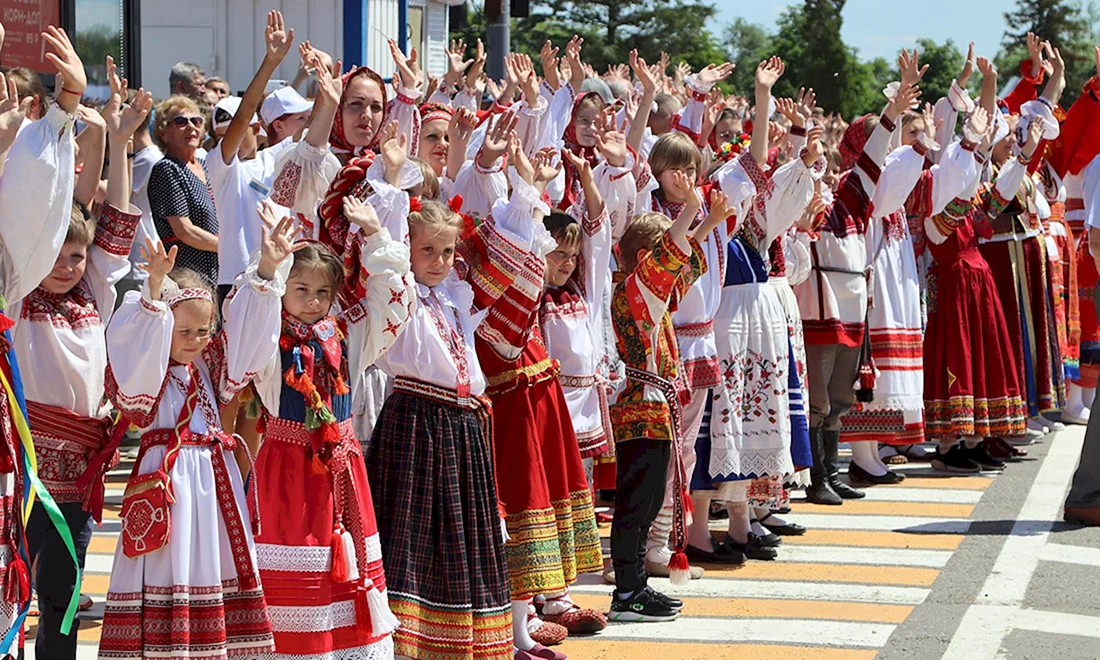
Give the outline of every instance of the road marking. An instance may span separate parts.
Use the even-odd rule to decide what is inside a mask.
[[[645,623],[611,624],[599,634],[602,639],[634,639],[638,640],[663,639],[671,641],[696,642],[701,639],[720,640],[736,640],[750,642],[769,642],[806,645],[880,648],[897,627],[890,624],[843,622],[835,621],[797,620],[760,618],[732,620],[682,617],[674,621],[659,623]]]
[[[812,513],[798,513],[797,518],[792,514],[792,519],[807,527],[814,529],[889,531],[902,531],[918,534],[964,534],[970,529],[971,521],[967,519],[954,519],[930,517],[875,515],[855,515]]]
[[[786,660],[873,660],[878,652],[874,650],[840,649],[834,648],[732,643],[726,640],[716,643],[679,643],[655,641],[603,641],[602,634],[593,638],[569,638],[557,649],[572,658],[674,658],[678,660],[759,660],[763,658],[782,658]]]
[[[829,601],[793,600],[754,598],[683,597],[684,605],[681,615],[691,617],[749,618],[818,619],[901,624],[913,610],[913,606]],[[572,600],[580,607],[605,612],[611,603],[607,595],[585,594],[571,591]]]
[[[841,507],[845,516],[859,515],[919,516],[924,517],[957,518],[968,518],[972,515],[974,506],[966,504],[952,504],[917,502],[891,502],[858,500],[845,502]],[[838,511],[838,507],[798,502],[792,502],[792,515],[807,513],[820,513]]]
[[[1045,547],[1041,560],[1092,566],[1100,566],[1100,549],[1087,547],[1049,543]]]
[[[1096,617],[1059,612],[1027,609],[1018,609],[1012,618],[1013,628],[1054,634],[1100,638],[1100,617]]]
[[[988,577],[979,593],[975,604],[970,606],[962,618],[944,657],[949,660],[996,657],[1006,636],[1018,621],[1016,616],[1041,557],[1044,553],[1049,534],[1057,518],[1084,441],[1084,427],[1072,426],[1055,437],[1008,537]],[[1093,620],[1094,627],[1100,620]]]
[[[947,550],[925,550],[886,548],[867,548],[834,546],[784,545],[778,549],[777,562],[810,562],[896,566],[910,566],[942,568],[952,556],[952,552]]]
[[[894,502],[919,502],[953,504],[977,504],[985,491],[977,490],[912,488],[902,486],[891,488],[868,488],[864,490],[866,496],[863,501]]]
[[[842,545],[848,547],[890,547],[952,550],[957,548],[965,536],[942,534],[910,534],[885,531],[834,530],[808,529],[804,535],[783,537],[784,549],[793,545]],[[724,534],[727,525],[723,525],[721,529]]]
[[[665,578],[650,578],[649,582],[658,591],[679,597],[765,598],[790,600],[839,601],[909,605],[918,605],[924,602],[930,592],[928,588],[886,585],[830,583],[813,581],[806,582],[778,580],[772,581],[745,579],[718,580],[705,577],[682,586],[674,586]],[[579,577],[578,583],[570,587],[570,593],[585,593],[609,596],[613,587],[602,580],[602,576],[584,575]]]

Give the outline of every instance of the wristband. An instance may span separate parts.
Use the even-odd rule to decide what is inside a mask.
[[[880,116],[880,123],[887,131],[892,133],[896,128],[896,123],[884,114]]]
[[[80,97],[82,96],[83,92],[79,92],[70,90],[64,87],[61,88],[61,93],[66,93]]]
[[[961,149],[968,151],[975,152],[978,145],[978,143],[974,141],[970,140],[964,138],[961,142]]]
[[[1022,151],[1017,157],[1017,161],[1026,167],[1029,166],[1030,157],[1025,156]]]
[[[790,128],[790,135],[798,137],[807,137],[807,129],[803,126],[797,126],[792,124]]]

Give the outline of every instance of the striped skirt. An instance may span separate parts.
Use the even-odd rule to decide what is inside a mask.
[[[513,655],[509,583],[494,479],[488,408],[473,398],[465,406],[454,393],[422,383],[397,379],[393,394],[386,400],[367,449],[366,463],[381,543],[390,608],[402,623],[394,635],[395,654],[422,660],[453,660],[463,659],[510,660]]]

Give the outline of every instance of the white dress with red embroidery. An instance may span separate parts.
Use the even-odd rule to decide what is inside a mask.
[[[227,404],[277,353],[284,282],[280,274],[271,282],[258,277],[254,264],[238,278],[233,296],[226,302],[224,325],[192,365],[169,365],[175,316],[164,302],[150,300],[147,289],[128,293],[108,327],[108,395],[119,409],[145,432],[176,428],[193,372],[197,378],[198,404],[187,428],[193,436],[209,440],[209,444],[183,444],[169,474],[175,500],[170,507],[171,532],[166,546],[135,558],[125,556],[121,542],[116,551],[106,603],[99,656],[103,660],[158,657],[256,657],[273,650],[272,630],[258,576],[253,534],[240,471],[230,456],[232,441],[219,427],[218,406]],[[163,467],[166,446],[148,446],[137,465],[136,475],[147,475]]]
[[[140,217],[140,210],[132,205],[127,213],[106,205],[97,220],[95,241],[88,250],[85,274],[67,294],[54,294],[40,287],[8,309],[16,322],[12,338],[21,369],[40,477],[55,500],[62,503],[83,502],[86,489],[77,488],[76,482],[87,466],[88,460],[107,440],[110,407],[103,403],[107,362],[105,331],[116,301],[115,284],[129,272],[129,251]]]
[[[20,131],[6,158],[0,190],[0,208],[4,211],[0,219],[0,294],[8,305],[16,303],[33,291],[50,272],[61,249],[69,227],[75,167],[72,133],[73,118],[53,104],[43,119],[27,125]],[[10,593],[6,580],[22,531],[18,510],[23,477],[18,437],[6,393],[0,392],[0,540],[0,596]],[[5,635],[14,622],[19,604],[0,597],[0,636]],[[13,320],[19,318],[14,311],[1,309]],[[6,355],[9,346],[0,339],[0,348]]]
[[[923,422],[924,394],[923,335],[920,301],[920,282],[909,224],[905,216],[908,211],[928,217],[937,215],[963,190],[973,154],[956,143],[948,147],[938,163],[926,168],[926,149],[920,144],[898,148],[888,156],[872,197],[873,221],[868,223],[866,237],[868,260],[872,265],[868,329],[876,375],[873,401],[857,402],[844,418],[841,441],[874,441],[892,444],[913,444],[924,440]]]

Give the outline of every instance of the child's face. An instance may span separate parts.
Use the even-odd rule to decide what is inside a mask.
[[[174,324],[170,350],[171,359],[180,364],[188,364],[198,358],[209,342],[213,332],[213,304],[203,300],[188,300],[181,303],[173,310]]]
[[[597,132],[595,126],[596,121],[601,111],[594,105],[585,103],[578,111],[574,120],[574,129],[578,142],[581,146],[586,148],[595,146]]]
[[[336,294],[323,270],[318,268],[299,268],[292,271],[288,278],[286,292],[283,297],[283,307],[286,312],[303,323],[312,324],[318,322],[328,314]]]
[[[453,266],[458,232],[457,228],[444,227],[442,228],[418,228],[410,230],[411,268],[418,283],[431,287],[440,284],[450,272]]]
[[[42,282],[40,286],[51,293],[58,294],[68,293],[80,280],[85,272],[87,252],[87,247],[76,243],[66,242],[56,260],[53,268],[50,273]]]
[[[742,133],[742,123],[738,118],[728,117],[719,121],[714,127],[717,143],[721,145],[732,140]]]
[[[571,245],[561,246],[546,255],[547,266],[545,278],[549,286],[559,287],[565,285],[575,269],[580,248],[578,243]]]
[[[698,173],[695,164],[691,164],[681,167],[671,168],[662,172],[658,178],[661,190],[665,198],[674,203],[683,203],[687,200],[678,193],[674,181],[674,172],[678,171],[683,173],[693,183],[697,181]]]
[[[925,131],[926,127],[923,118],[918,118],[911,121],[901,134],[901,144],[908,147],[918,140]]]

